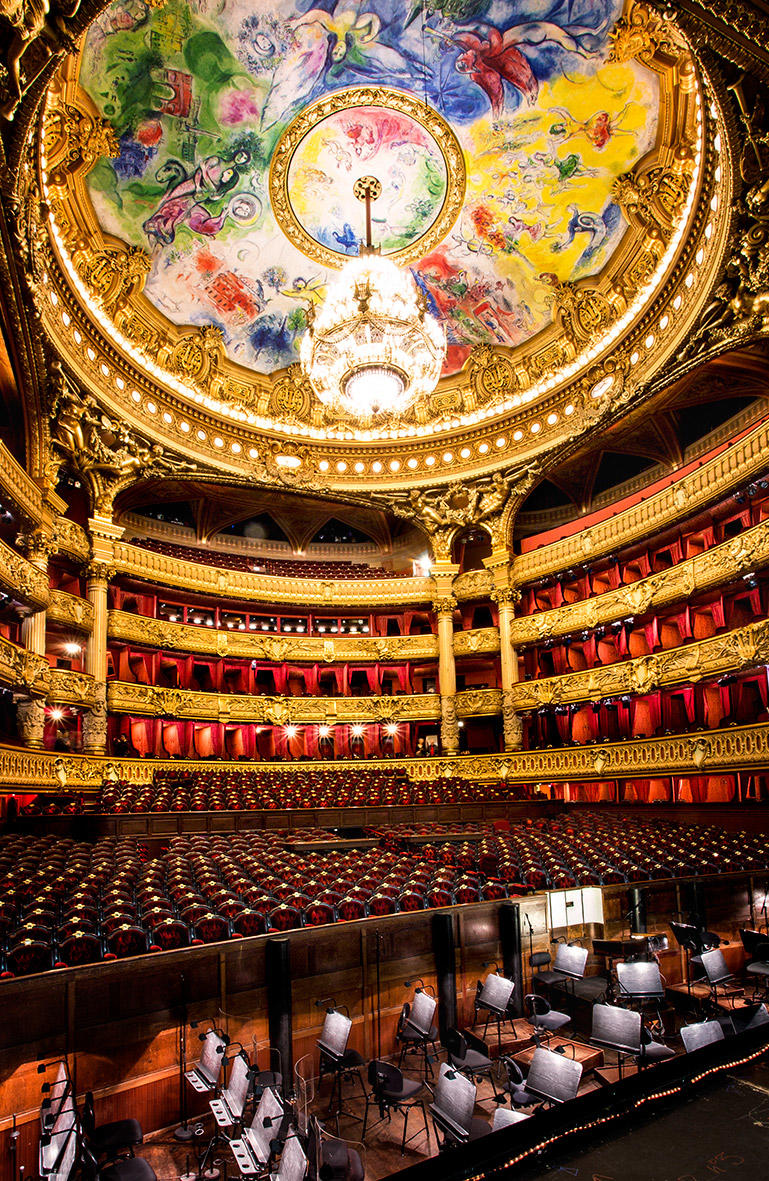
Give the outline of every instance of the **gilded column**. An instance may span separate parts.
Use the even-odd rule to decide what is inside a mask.
[[[439,649],[439,687],[441,698],[441,745],[444,753],[452,755],[458,753],[459,743],[459,734],[455,703],[456,687],[456,676],[454,652],[454,633],[453,614],[457,604],[456,598],[449,592],[453,578],[453,574],[436,578],[438,596],[433,605],[437,618]]]
[[[56,543],[51,536],[40,530],[36,530],[28,534],[22,533],[17,536],[17,545],[21,548],[29,562],[48,579],[48,560],[51,553],[55,551]],[[31,612],[22,622],[22,640],[27,650],[41,656],[45,656],[46,642],[46,609]]]
[[[106,694],[107,652],[108,586],[110,578],[114,576],[115,570],[103,562],[93,561],[87,569],[86,595],[93,608],[93,630],[88,640],[86,655],[86,672],[95,677],[94,707],[83,714],[83,750],[87,753],[104,753],[106,748],[107,726]]]
[[[516,588],[510,585],[510,568],[511,556],[506,548],[501,548],[483,563],[491,570],[494,580],[494,588],[489,596],[497,605],[500,642],[504,745],[506,751],[520,750],[522,744],[523,728],[521,719],[514,707],[513,687],[519,680],[518,654],[511,641],[511,629],[515,606],[520,596]]]

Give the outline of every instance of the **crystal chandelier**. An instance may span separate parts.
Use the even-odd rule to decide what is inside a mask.
[[[321,307],[308,317],[308,328],[300,347],[301,366],[319,400],[329,407],[362,418],[401,414],[422,396],[431,393],[439,379],[446,352],[445,333],[435,318],[426,311],[426,300],[409,272],[402,270],[371,246],[370,202],[381,193],[381,184],[375,177],[363,177],[355,183],[354,194],[366,203],[367,243],[330,284]]]

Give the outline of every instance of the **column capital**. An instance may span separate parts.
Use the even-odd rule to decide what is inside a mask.
[[[457,606],[457,598],[452,594],[447,594],[434,599],[432,604],[434,612],[439,616],[444,615],[453,616],[453,613]]]
[[[500,586],[494,588],[490,593],[490,599],[499,606],[505,603],[517,604],[520,600],[520,591],[518,588],[509,586]]]
[[[92,560],[87,565],[85,570],[88,583],[95,583],[102,582],[107,583],[117,575],[117,568],[103,561],[97,560]]]
[[[27,532],[20,532],[16,538],[16,544],[30,561],[39,566],[47,565],[48,557],[57,550],[57,543],[54,537],[44,530],[38,528]]]

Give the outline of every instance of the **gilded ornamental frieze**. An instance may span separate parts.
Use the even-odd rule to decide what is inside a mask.
[[[740,770],[761,772],[769,760],[769,722],[747,726],[649,739],[632,739],[618,743],[512,753],[397,760],[367,760],[367,767],[402,770],[415,782],[453,776],[469,780],[531,785],[596,779],[641,778],[670,774],[683,776]],[[133,783],[151,783],[157,770],[201,769],[198,761],[130,759],[102,756],[60,755],[50,752],[24,750],[17,747],[0,747],[0,777],[5,787],[45,793],[73,790],[95,793],[104,780],[122,779]],[[217,771],[243,772],[244,766],[258,767],[261,773],[278,777],[298,771],[308,772],[308,764],[303,762],[267,763],[217,762]],[[344,772],[350,767],[349,760],[324,763],[326,767]]]
[[[457,717],[465,718],[475,716],[497,715],[502,711],[502,689],[493,689],[471,688],[457,692],[454,699],[454,703]]]
[[[93,629],[94,609],[88,600],[61,590],[51,590],[49,603],[47,609],[47,617],[50,621],[60,623],[79,632],[89,634]]]
[[[596,700],[623,694],[645,695],[659,688],[690,683],[749,668],[769,662],[769,621],[761,621],[733,631],[694,643],[620,662],[553,677],[517,683],[511,689],[515,710],[536,709],[544,705]]]
[[[515,618],[510,623],[511,642],[515,645],[524,645],[556,638],[632,616],[642,616],[648,612],[724,585],[742,575],[748,574],[769,564],[769,519],[727,541],[643,579],[604,593],[553,609]]]
[[[50,685],[51,669],[45,657],[32,653],[0,636],[0,683],[11,687],[16,691],[38,698],[46,696]]]
[[[50,599],[49,583],[47,575],[5,543],[0,540],[0,588],[12,597],[39,609],[46,607]]]
[[[440,698],[434,694],[370,697],[276,697],[255,695],[223,694],[164,688],[110,680],[107,689],[107,705],[110,712],[135,714],[182,719],[195,719],[264,724],[280,726],[290,724],[377,722],[386,723],[413,720],[427,720],[440,717]]]
[[[498,629],[493,627],[463,631],[455,631],[453,643],[455,656],[468,656],[484,654],[493,654],[499,652],[500,646],[500,638]]]
[[[50,704],[78,706],[89,708],[93,706],[95,697],[95,684],[93,676],[74,670],[52,668],[50,672],[47,699]]]
[[[265,635],[233,630],[218,630],[155,619],[113,609],[108,616],[108,634],[111,639],[149,645],[165,649],[260,660],[323,663],[358,661],[369,662],[396,660],[421,660],[438,659],[438,637],[431,635],[392,637],[350,635],[346,636]]]

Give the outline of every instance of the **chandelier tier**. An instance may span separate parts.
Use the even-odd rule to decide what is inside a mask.
[[[330,408],[361,418],[403,414],[420,398],[432,392],[439,380],[446,353],[445,333],[439,323],[427,310],[426,300],[411,274],[380,255],[371,244],[370,202],[381,193],[381,185],[375,177],[362,177],[355,183],[354,194],[366,202],[367,243],[328,286],[326,296],[318,310],[308,309],[308,330],[300,345],[301,366],[319,400]]]

